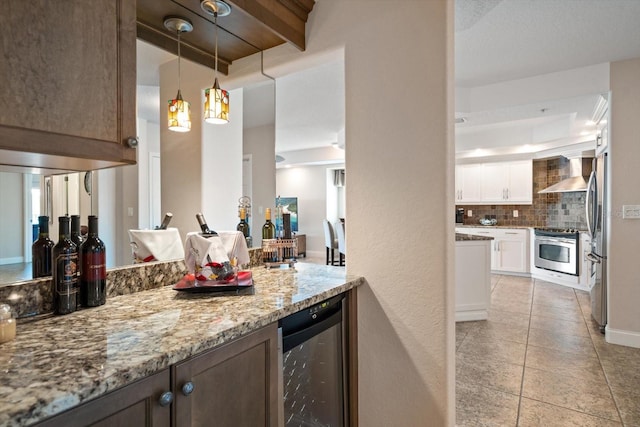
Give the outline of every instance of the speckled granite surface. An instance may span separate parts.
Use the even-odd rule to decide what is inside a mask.
[[[0,345],[0,426],[28,425],[151,374],[170,365],[266,325],[290,314],[364,283],[364,278],[347,276],[343,268],[301,263],[294,269],[254,269],[254,294],[242,296],[225,296],[214,294],[191,294],[174,291],[170,286],[109,298],[104,306],[83,310],[64,316],[55,316],[35,322],[19,324],[16,340]]]
[[[129,294],[178,282],[186,272],[185,260],[175,260],[177,261],[155,262],[109,269],[107,273],[107,297]],[[0,303],[5,303],[11,305],[13,314],[21,321],[30,320],[52,315],[53,311],[53,289],[50,277],[0,286]]]
[[[456,233],[456,241],[467,241],[488,240],[492,240],[495,238],[488,236],[481,236],[468,234],[460,233]]]
[[[474,225],[460,224],[456,224],[455,227],[458,228],[485,228],[490,229],[494,228],[505,229],[524,229],[533,228],[533,226],[526,226],[506,225],[484,226],[480,224]]]

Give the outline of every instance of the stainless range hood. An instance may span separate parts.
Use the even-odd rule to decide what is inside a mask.
[[[592,169],[592,158],[571,158],[569,161],[570,177],[548,187],[538,192],[538,194],[573,192],[580,192],[586,191],[589,177]]]

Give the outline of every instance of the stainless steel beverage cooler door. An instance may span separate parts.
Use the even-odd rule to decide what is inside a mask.
[[[307,316],[301,323],[299,318],[296,330],[287,332],[287,318],[281,320],[283,343],[282,384],[283,390],[284,426],[340,427],[345,426],[346,413],[345,408],[343,342],[343,329],[341,302],[334,303],[330,300],[291,316]]]

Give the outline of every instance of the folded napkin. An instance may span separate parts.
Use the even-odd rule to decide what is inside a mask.
[[[197,280],[201,281],[208,280],[229,280],[233,277],[235,265],[249,264],[249,257],[245,239],[241,232],[233,231],[228,232],[218,232],[218,236],[203,237],[199,232],[192,232],[187,234],[185,245],[185,262],[188,272],[195,274]]]
[[[134,262],[162,261],[180,259],[184,258],[185,254],[181,238],[177,228],[169,228],[165,230],[129,230],[130,243],[132,247]]]

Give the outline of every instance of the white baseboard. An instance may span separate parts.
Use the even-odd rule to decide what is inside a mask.
[[[620,345],[637,348],[640,348],[640,332],[628,331],[611,328],[608,324],[605,328],[605,339],[608,343]]]
[[[469,321],[488,320],[488,310],[484,309],[484,310],[460,311],[455,312],[455,321],[458,322]]]
[[[22,257],[13,257],[11,258],[0,258],[0,265],[15,264],[24,262],[24,258]]]

